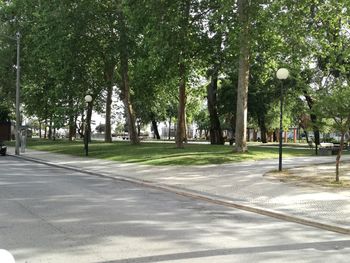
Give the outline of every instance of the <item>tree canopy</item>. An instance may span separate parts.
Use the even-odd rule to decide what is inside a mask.
[[[86,108],[84,97],[87,93],[93,96],[93,110],[105,114],[105,141],[111,141],[112,98],[117,94],[123,103],[131,143],[138,144],[138,124],[152,123],[155,131],[157,123],[165,121],[176,121],[176,147],[183,148],[188,135],[187,127],[194,119],[200,127],[208,129],[211,144],[223,144],[228,131],[236,140],[235,151],[242,152],[247,151],[246,132],[248,127],[258,128],[263,142],[268,142],[267,135],[278,128],[279,83],[274,75],[279,67],[287,67],[292,74],[285,84],[285,128],[297,126],[315,133],[316,145],[320,140],[320,123],[323,119],[336,117],[337,110],[330,116],[318,110],[317,105],[330,104],[322,99],[325,94],[334,94],[338,98],[345,94],[349,84],[350,60],[349,46],[350,34],[348,0],[273,1],[225,0],[138,0],[101,1],[87,0],[76,1],[2,0],[0,5],[0,102],[13,112],[15,101],[15,67],[16,47],[10,37],[20,32],[22,36],[21,51],[21,83],[23,108],[26,115],[35,117],[41,122],[52,128],[69,127],[70,138],[83,126]]]

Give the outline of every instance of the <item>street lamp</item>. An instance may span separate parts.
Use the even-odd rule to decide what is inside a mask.
[[[285,68],[281,68],[277,71],[276,75],[279,80],[281,80],[280,100],[280,120],[279,139],[279,171],[282,171],[282,139],[283,121],[282,122],[283,115],[283,80],[285,80],[288,78],[289,74],[289,73],[288,69]]]
[[[3,35],[0,36],[4,37],[8,39],[15,40],[16,40],[17,47],[16,64],[16,132],[15,137],[16,141],[15,146],[15,155],[20,155],[20,149],[19,151],[20,145],[20,130],[21,126],[20,111],[20,34],[18,31],[15,38]]]
[[[85,101],[87,105],[87,113],[86,118],[87,122],[86,123],[84,139],[85,155],[88,156],[88,146],[90,131],[90,121],[89,114],[90,104],[92,101],[92,96],[90,95],[86,95],[84,98]]]

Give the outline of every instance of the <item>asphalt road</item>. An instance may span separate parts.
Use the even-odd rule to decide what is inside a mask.
[[[350,237],[335,233],[274,219],[256,214],[224,207],[179,196],[175,194],[115,180],[88,175],[21,160],[10,156],[0,157],[0,248],[7,249],[14,255],[16,262],[37,263],[43,262],[58,263],[114,263],[189,262],[193,263],[236,262],[348,262],[350,254]]]

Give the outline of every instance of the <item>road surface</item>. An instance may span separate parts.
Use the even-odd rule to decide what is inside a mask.
[[[9,156],[0,158],[0,248],[9,250],[14,256],[17,262],[30,263],[81,263],[124,263],[179,262],[183,263],[246,262],[348,262],[350,254],[350,237],[345,235],[278,220],[248,212],[228,208],[179,196],[175,194],[116,180],[94,176],[26,161]]]

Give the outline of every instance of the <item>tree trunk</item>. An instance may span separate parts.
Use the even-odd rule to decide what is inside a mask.
[[[79,128],[77,123],[78,117],[80,115],[76,114],[75,113],[74,120],[74,133],[73,137],[76,138],[76,134],[77,134]]]
[[[315,150],[315,154],[318,155],[318,146],[320,143],[320,134],[319,130],[317,126],[317,117],[315,114],[311,113],[310,116],[312,124],[312,126],[314,134]],[[312,110],[314,103],[314,101],[311,96],[304,92],[304,95],[305,97],[310,110]]]
[[[69,119],[69,131],[68,138],[69,136],[69,141],[72,141],[76,134],[76,128],[74,120],[74,116],[70,116]]]
[[[262,113],[260,115],[259,113],[258,120],[258,124],[260,129],[261,135],[261,142],[263,143],[267,143],[267,130],[265,122],[265,115],[266,114]]]
[[[231,147],[235,141],[235,127],[236,129],[235,125],[236,121],[235,116],[234,114],[230,114],[229,119],[230,135],[229,140]]]
[[[256,142],[258,141],[257,132],[257,130],[255,129],[253,129],[253,141]],[[258,140],[261,141],[261,139]]]
[[[183,62],[182,61],[179,65],[179,73],[180,77],[179,88],[179,100],[178,113],[178,117],[176,135],[176,144],[177,148],[184,148],[183,143],[186,139],[186,122],[185,118],[186,100],[186,71],[185,66]]]
[[[179,100],[177,120],[176,139],[176,148],[184,148],[183,142],[187,141],[186,122],[186,85],[187,79],[186,60],[189,56],[187,49],[188,48],[185,44],[187,42],[188,36],[188,31],[190,15],[191,2],[190,0],[182,1],[183,7],[182,13],[182,17],[181,21],[179,25],[181,28],[179,39],[184,43],[184,46],[180,47],[179,60],[178,59],[179,81]]]
[[[249,6],[249,0],[238,0],[238,14],[241,28],[240,37],[239,69],[238,77],[237,98],[236,122],[235,137],[235,152],[246,152],[247,150],[246,132],[247,128],[247,110],[248,94],[249,74],[250,44],[250,29],[248,12]]]
[[[93,101],[89,103],[88,102],[87,112],[86,122],[87,124],[86,129],[88,132],[87,131],[88,137],[87,139],[90,144],[91,140],[91,119],[92,115]],[[85,133],[86,135],[86,132]]]
[[[266,137],[267,131],[266,126],[263,124],[264,125],[260,126],[261,136],[261,142],[263,143],[267,143],[267,135]]]
[[[208,132],[209,132],[206,128],[204,131],[205,135],[205,139],[208,140]]]
[[[160,140],[160,137],[158,129],[157,123],[153,118],[152,122],[152,126],[155,138],[158,140]]]
[[[213,69],[213,73],[211,77],[211,82],[207,87],[207,97],[208,107],[210,122],[210,140],[211,144],[216,144],[220,145],[224,144],[224,139],[222,133],[220,122],[217,110],[217,87],[218,75],[218,71],[217,67]]]
[[[303,129],[305,137],[307,143],[309,144],[309,137],[308,133],[306,129]]]
[[[168,136],[168,140],[172,139],[171,138],[171,130],[172,118],[170,115],[169,120],[169,127]]]
[[[49,125],[48,138],[50,140],[52,140],[52,117],[50,117]]]
[[[139,144],[139,139],[137,135],[137,133],[135,121],[135,114],[131,103],[128,76],[128,72],[126,71],[122,73],[123,98],[124,96],[123,101],[127,117],[128,125],[128,129],[129,137],[131,144]]]
[[[42,123],[39,119],[39,138],[42,139]]]
[[[47,139],[47,126],[48,122],[46,118],[44,124],[44,139]]]
[[[139,138],[137,135],[136,125],[135,120],[136,122],[135,114],[131,102],[130,89],[129,85],[128,64],[129,60],[128,49],[128,42],[127,29],[125,19],[123,13],[120,13],[119,23],[120,35],[120,43],[122,47],[120,53],[120,66],[122,83],[121,84],[121,92],[120,96],[124,104],[125,110],[127,116],[128,128],[129,138],[131,144],[139,144]]]
[[[279,134],[277,130],[274,130],[273,133],[273,142],[275,142],[279,141],[279,139],[278,134]]]
[[[341,134],[341,137],[339,150],[337,154],[336,161],[336,180],[334,181],[339,182],[339,171],[340,161],[343,149],[344,141],[344,139],[345,135],[343,131]]]
[[[68,125],[69,125],[68,137],[69,141],[72,141],[76,134],[76,124],[74,119],[74,115],[70,110],[69,115],[69,121]],[[69,109],[73,109],[73,101],[71,97],[69,99]]]
[[[288,141],[287,131],[284,131],[284,142],[287,143]]]
[[[79,138],[84,138],[85,122],[85,118],[84,113],[85,115],[85,110],[83,109],[80,114],[81,119],[80,122],[79,126],[77,123],[78,121],[78,117],[77,115],[75,121],[77,129],[77,131],[78,135],[79,133]]]
[[[113,85],[114,73],[115,67],[113,63],[106,63],[105,68],[104,76],[106,85],[107,87],[106,110],[105,121],[105,142],[107,143],[111,143],[112,141],[111,126],[111,113],[112,103],[113,89]]]
[[[141,135],[141,122],[139,121],[138,120],[136,124],[137,128],[137,136],[140,137]]]

